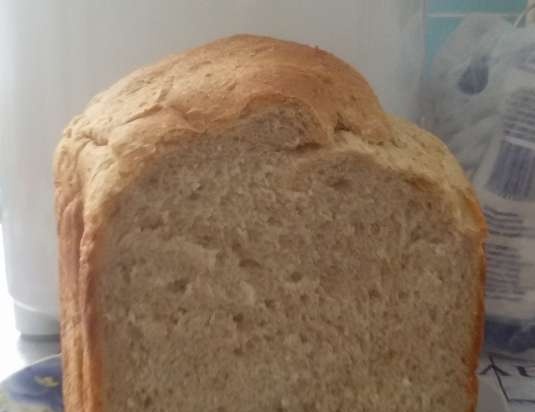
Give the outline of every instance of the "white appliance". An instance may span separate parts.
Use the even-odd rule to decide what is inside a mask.
[[[111,0],[107,1],[63,0],[0,0],[0,188],[7,277],[10,293],[14,300],[18,327],[21,332],[34,335],[55,333],[57,328],[57,254],[51,168],[52,153],[64,126],[72,116],[81,111],[89,98],[138,66],[150,63],[162,57],[222,36],[243,32],[275,36],[318,46],[331,51],[359,68],[372,84],[384,106],[390,111],[415,119],[419,77],[424,55],[423,34],[423,0],[270,0]]]

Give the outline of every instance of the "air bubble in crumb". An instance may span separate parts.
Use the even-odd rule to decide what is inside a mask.
[[[289,279],[290,282],[296,283],[300,282],[303,278],[303,274],[297,271],[295,271],[290,274]]]
[[[379,299],[381,295],[380,296],[380,292],[376,289],[373,288],[369,290],[368,293],[370,299]]]
[[[187,289],[189,282],[187,279],[178,279],[171,282],[167,285],[167,287],[171,292],[176,293],[185,293]]]
[[[239,313],[233,316],[233,321],[237,324],[241,324],[243,322],[244,318],[243,314],[241,313]]]

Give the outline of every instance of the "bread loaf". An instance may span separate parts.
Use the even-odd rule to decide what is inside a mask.
[[[263,37],[242,35],[223,39],[138,70],[93,99],[85,111],[67,126],[55,158],[56,203],[59,227],[65,407],[67,412],[284,412],[466,412],[473,411],[477,393],[475,374],[482,324],[483,253],[484,223],[472,190],[453,157],[438,139],[405,121],[386,114],[363,77],[351,67],[323,50]]]

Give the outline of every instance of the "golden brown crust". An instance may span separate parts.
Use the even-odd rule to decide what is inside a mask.
[[[99,271],[99,238],[109,215],[114,211],[114,199],[145,168],[147,163],[171,149],[176,142],[188,137],[216,134],[259,110],[289,105],[297,107],[310,115],[323,132],[318,144],[339,146],[336,134],[346,133],[354,138],[351,144],[342,150],[350,150],[352,145],[373,153],[378,161],[416,181],[429,183],[447,195],[458,213],[459,228],[481,246],[485,235],[484,221],[471,188],[455,160],[438,140],[414,126],[386,115],[366,82],[354,69],[325,51],[292,43],[261,37],[243,35],[227,38],[164,60],[158,64],[138,70],[93,99],[85,112],[70,123],[56,152],[55,166],[57,215],[59,222],[63,353],[65,373],[65,403],[67,411],[98,412],[102,410],[98,392],[101,368],[97,316],[93,284]],[[477,306],[474,310],[474,345],[466,359],[475,371],[481,337],[483,285],[481,278]],[[474,402],[477,391],[473,373],[467,380]],[[482,251],[474,265],[476,273],[484,273]]]
[[[63,354],[62,358],[64,375],[63,386],[65,395],[64,404],[66,410],[82,410],[83,400],[83,376],[80,369],[83,346],[80,326],[81,322],[79,303],[79,260],[80,242],[83,231],[82,204],[79,197],[75,198],[63,207],[58,229],[59,236],[60,272],[61,320],[61,330]],[[57,197],[57,204],[61,205],[63,199]]]

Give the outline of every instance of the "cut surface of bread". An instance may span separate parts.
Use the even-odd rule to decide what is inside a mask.
[[[100,96],[67,129],[56,156],[57,209],[59,221],[65,402],[67,412],[177,411],[250,412],[365,412],[369,411],[446,412],[473,411],[477,390],[474,372],[481,333],[484,224],[473,193],[454,159],[437,139],[405,121],[384,114],[372,92],[356,71],[322,50],[257,36],[234,36],[185,53],[131,75]]]

